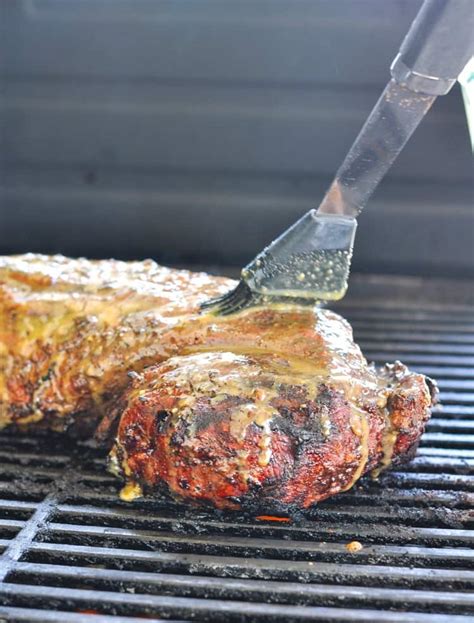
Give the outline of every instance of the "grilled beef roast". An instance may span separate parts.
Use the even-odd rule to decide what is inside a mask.
[[[422,375],[411,373],[399,362],[378,370],[366,363],[346,321],[329,310],[288,307],[254,308],[226,318],[199,313],[199,303],[236,285],[232,280],[161,267],[151,261],[133,262],[75,260],[31,255],[0,258],[0,427],[20,431],[55,430],[85,437],[94,435],[101,441],[111,440],[110,469],[126,479],[123,499],[164,489],[178,497],[231,509],[253,501],[306,506],[351,487],[364,473],[378,471],[413,454],[430,413],[435,390],[432,382]]]

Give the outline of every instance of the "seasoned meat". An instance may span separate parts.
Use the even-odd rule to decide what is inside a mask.
[[[234,508],[246,502],[276,502],[304,507],[351,487],[362,475],[413,453],[428,417],[431,398],[424,376],[411,374],[400,362],[378,373],[366,365],[356,347],[351,343],[353,373],[337,363],[338,356],[326,342],[326,355],[313,362],[280,354],[236,354],[230,351],[207,352],[174,357],[159,365],[150,367],[134,378],[120,422],[112,457],[114,471],[130,476],[124,496],[132,496],[164,486],[176,496],[212,504],[220,508]],[[334,314],[320,313],[317,323],[350,334],[347,325]]]
[[[127,372],[161,361],[178,352],[176,340],[180,325],[192,318],[198,319],[199,301],[224,291],[234,283],[227,279],[161,267],[151,261],[133,262],[76,260],[58,256],[29,255],[0,258],[0,420],[0,428],[10,425],[23,430],[42,428],[85,436],[90,435],[128,382]]]
[[[365,472],[376,472],[413,454],[431,411],[433,384],[399,363],[377,370],[367,363],[354,341],[349,323],[328,310],[287,307],[249,309],[233,316],[220,318],[199,313],[199,303],[234,286],[231,280],[159,267],[152,262],[89,261],[28,255],[0,260],[0,308],[3,373],[0,377],[0,426],[20,430],[51,429],[86,436],[95,433],[101,439],[114,438],[110,459],[111,470],[127,480],[122,496],[126,499],[163,489],[178,497],[223,508],[236,508],[247,503],[279,503],[304,507],[351,487]]]

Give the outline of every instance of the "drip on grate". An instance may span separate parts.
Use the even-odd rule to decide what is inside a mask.
[[[53,437],[46,443],[33,437],[0,436],[0,621],[63,621],[95,623],[153,620],[246,621],[465,621],[474,616],[474,510],[474,321],[471,310],[390,309],[371,305],[370,309],[346,307],[343,314],[352,322],[356,338],[368,359],[380,363],[400,358],[414,369],[437,378],[443,406],[436,408],[413,463],[383,475],[378,484],[366,479],[350,491],[329,500],[288,521],[277,522],[233,513],[222,513],[192,509],[165,499],[142,499],[129,506],[117,498],[119,483],[105,472],[103,455],[86,446],[70,446],[62,439]],[[356,540],[363,548],[352,552],[345,546]]]

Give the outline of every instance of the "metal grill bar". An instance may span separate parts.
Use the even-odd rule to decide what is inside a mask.
[[[195,575],[292,581],[332,583],[364,586],[404,587],[418,587],[428,590],[436,588],[444,589],[449,585],[453,590],[474,590],[474,571],[462,569],[411,567],[393,567],[371,564],[355,564],[303,561],[293,561],[257,558],[244,558],[186,554],[173,554],[157,551],[149,551],[102,546],[94,546],[34,543],[26,559],[30,562],[53,563],[80,566],[90,563],[107,567],[134,570],[146,570],[173,573],[189,573]]]
[[[37,508],[31,519],[26,522],[18,533],[15,538],[5,545],[5,550],[2,555],[0,567],[0,582],[3,582],[12,569],[14,569],[15,562],[17,562],[31,543],[38,531],[41,524],[47,520],[51,512],[55,502],[53,496],[48,496]]]
[[[434,603],[448,609],[452,606],[461,607],[472,605],[469,594],[459,592],[451,592],[448,605],[440,593],[433,591],[375,588],[369,592],[360,590],[360,587],[313,584],[301,585],[300,583],[222,578],[218,585],[213,578],[202,576],[184,577],[179,575],[144,572],[90,568],[84,569],[55,565],[18,563],[15,575],[18,579],[29,579],[39,574],[47,581],[49,577],[55,580],[60,576],[64,586],[80,578],[81,584],[97,588],[103,588],[118,582],[126,584],[130,587],[148,593],[153,593],[158,590],[169,594],[205,596],[237,600],[244,599],[251,601],[265,601],[265,596],[271,596],[273,601],[285,602],[294,597],[301,603],[315,604],[322,600],[338,605],[349,598],[363,605],[383,604],[387,606],[395,604],[411,604],[429,611]]]
[[[360,610],[354,614],[337,608],[290,605],[257,604],[246,602],[191,598],[128,594],[126,606],[122,597],[114,592],[77,589],[67,589],[48,587],[48,591],[52,600],[74,599],[76,603],[86,606],[113,607],[124,610],[128,607],[136,607],[148,610],[159,610],[164,616],[176,612],[185,617],[204,618],[211,616],[215,620],[241,620],[245,618],[249,620],[262,620],[287,621],[293,619],[316,621],[361,621],[372,620],[396,622],[412,622],[414,614],[417,621],[428,622],[445,623],[445,616],[410,612],[400,613],[376,610]],[[15,600],[19,599],[31,604],[43,598],[44,590],[40,587],[4,584],[0,592],[6,601],[11,593]],[[450,615],[450,620],[466,623],[466,617],[462,616]]]
[[[365,480],[350,491],[322,503],[300,517],[279,524],[253,517],[192,509],[165,499],[142,499],[129,506],[117,498],[118,483],[104,472],[104,456],[88,448],[65,447],[64,440],[0,436],[0,620],[86,623],[136,623],[144,617],[152,621],[348,621],[417,623],[474,620],[474,315],[471,308],[396,308],[344,304],[343,314],[350,320],[366,356],[378,363],[399,359],[439,381],[443,406],[435,409],[414,461],[382,476],[379,484]],[[350,554],[345,545],[355,539],[364,545],[360,551]]]
[[[169,552],[189,552],[217,554],[224,556],[228,554],[266,558],[296,559],[345,562],[356,560],[357,564],[366,563],[368,559],[376,564],[382,561],[391,565],[411,563],[436,567],[446,563],[453,567],[462,567],[472,564],[472,551],[459,548],[436,548],[385,546],[366,546],[356,558],[348,552],[343,544],[319,543],[310,543],[303,541],[283,542],[279,540],[231,537],[227,535],[220,539],[216,535],[195,537],[188,534],[180,536],[172,533],[157,534],[153,531],[139,531],[117,528],[50,523],[47,542],[58,543],[96,543],[109,542],[119,547],[127,545],[139,549],[146,548]]]
[[[132,617],[101,615],[95,614],[91,617],[91,612],[80,614],[67,611],[48,611],[29,608],[5,607],[0,607],[0,613],[3,621],[9,621],[33,623],[71,623],[104,623],[143,623],[143,617]],[[165,620],[148,617],[148,623],[160,623]],[[184,621],[166,619],[167,623],[187,623]]]

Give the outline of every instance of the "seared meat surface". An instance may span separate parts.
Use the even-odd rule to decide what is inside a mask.
[[[236,508],[249,501],[284,503],[304,507],[350,487],[366,472],[380,469],[412,455],[429,416],[435,390],[425,376],[410,373],[400,362],[379,370],[369,366],[352,338],[351,326],[337,314],[323,309],[279,308],[252,308],[233,316],[220,318],[199,313],[199,303],[234,286],[232,280],[160,267],[151,262],[92,261],[30,255],[0,259],[0,427],[18,430],[47,429],[113,440],[110,462],[112,470],[128,481],[122,495],[126,500],[142,493],[165,490],[176,496],[222,508]]]

